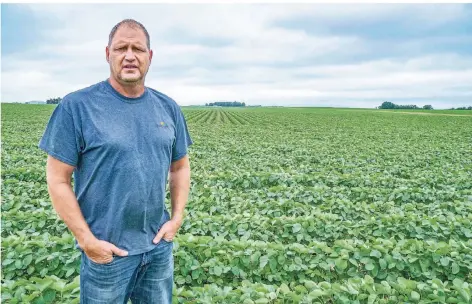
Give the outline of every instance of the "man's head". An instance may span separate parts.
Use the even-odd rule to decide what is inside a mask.
[[[115,25],[110,33],[108,45],[106,48],[106,58],[109,63],[111,75],[116,81],[123,85],[132,85],[143,84],[151,62],[153,53],[150,47],[150,41],[148,32],[142,24],[132,19],[126,19]]]

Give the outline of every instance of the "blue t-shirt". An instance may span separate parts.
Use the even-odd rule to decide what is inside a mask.
[[[145,87],[145,91],[139,98],[130,98],[121,94],[112,87],[107,79],[91,86],[71,93],[65,96],[55,109],[51,116],[38,146],[56,159],[76,167],[74,171],[74,191],[84,217],[95,237],[109,242],[120,248],[128,251],[129,255],[139,254],[151,250],[156,246],[152,241],[163,224],[171,218],[165,207],[166,187],[171,162],[185,157],[192,142],[183,113],[177,103],[167,96],[153,89]],[[82,251],[76,239],[75,247]]]

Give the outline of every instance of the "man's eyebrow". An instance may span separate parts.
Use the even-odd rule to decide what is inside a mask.
[[[115,41],[115,45],[128,44],[130,43],[128,41],[120,40],[116,42]],[[140,46],[144,46],[144,44],[142,44],[142,43],[138,41],[139,42],[131,42],[131,44],[140,45]]]

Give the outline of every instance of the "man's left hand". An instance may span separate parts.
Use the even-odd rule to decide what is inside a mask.
[[[169,242],[173,241],[174,238],[181,225],[181,221],[175,219],[171,219],[164,224],[158,232],[156,236],[153,241],[154,245],[160,242],[161,238],[164,238],[165,241]]]

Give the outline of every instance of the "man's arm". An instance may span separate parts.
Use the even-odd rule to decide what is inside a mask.
[[[71,184],[71,178],[74,168],[73,166],[62,162],[48,155],[47,162],[47,179],[48,191],[54,208],[60,217],[65,223],[77,240],[81,248],[83,248],[86,242],[94,238],[94,236],[84,218],[79,206]]]
[[[171,196],[172,214],[171,219],[165,223],[157,233],[152,242],[157,245],[163,237],[167,241],[172,241],[183,222],[184,214],[184,210],[188,197],[190,185],[190,168],[188,156],[186,156],[177,161],[171,163],[169,177],[169,183]]]
[[[182,224],[184,215],[184,209],[187,202],[190,188],[190,167],[188,154],[179,160],[171,163],[170,170],[169,179],[169,183],[171,198],[172,212],[172,216],[171,220],[173,220],[179,223],[179,227]]]
[[[48,155],[47,162],[47,177],[48,191],[54,208],[60,217],[65,223],[71,232],[76,238],[79,245],[91,260],[97,263],[106,263],[111,261],[113,253],[122,256],[127,256],[127,252],[118,248],[113,244],[96,238],[91,231],[83,216],[71,184],[71,178],[74,167],[58,160]]]

